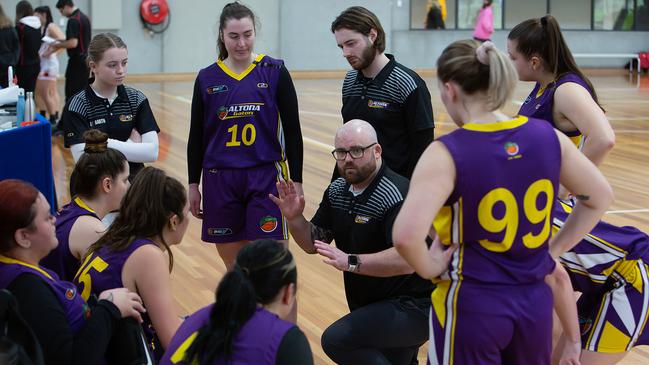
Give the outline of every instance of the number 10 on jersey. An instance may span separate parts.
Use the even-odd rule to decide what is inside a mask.
[[[241,129],[240,136],[239,133],[239,125],[235,124],[228,128],[228,132],[230,133],[230,140],[226,142],[226,147],[233,147],[240,146],[242,142],[246,146],[251,146],[255,142],[256,136],[256,130],[254,125],[250,123],[246,123]]]

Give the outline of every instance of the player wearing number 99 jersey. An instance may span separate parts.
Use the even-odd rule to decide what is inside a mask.
[[[550,363],[553,300],[563,324],[571,329],[570,338],[577,342],[563,360],[578,361],[580,352],[576,313],[568,278],[551,256],[550,247],[565,251],[594,225],[612,199],[610,187],[599,171],[573,146],[568,138],[553,129],[547,122],[522,116],[511,118],[499,112],[511,96],[517,77],[512,62],[489,42],[455,41],[445,49],[438,61],[438,78],[441,97],[450,115],[460,128],[440,138],[427,148],[415,169],[408,194],[392,231],[396,249],[422,277],[433,279],[438,284],[432,294],[428,359],[431,364],[519,364],[546,365]],[[598,197],[580,205],[580,212],[564,231],[556,235],[550,243],[553,205],[560,183],[585,195]],[[428,253],[423,242],[433,222],[438,241],[454,247],[443,251],[436,242]],[[561,167],[568,164],[572,167],[569,171]]]
[[[188,141],[188,165],[190,209],[193,215],[203,219],[202,241],[218,243],[217,248],[227,267],[231,267],[239,248],[249,240],[265,239],[288,240],[288,230],[280,211],[268,197],[270,193],[276,194],[276,181],[289,179],[286,162],[290,165],[290,178],[300,185],[302,180],[302,143],[296,93],[290,76],[282,61],[265,55],[252,53],[255,36],[255,17],[250,9],[238,3],[230,3],[225,6],[220,16],[219,43],[219,61],[199,71],[194,87],[190,133]],[[203,215],[200,210],[201,196],[197,188],[202,175]]]

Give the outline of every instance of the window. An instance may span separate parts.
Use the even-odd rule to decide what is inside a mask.
[[[510,29],[524,21],[533,18],[540,18],[547,14],[547,1],[531,0],[516,0],[514,1],[506,1],[505,8],[505,28]],[[572,5],[572,0],[570,0],[570,4]]]
[[[411,0],[410,15],[410,29],[455,29],[455,0]]]
[[[591,0],[572,0],[568,1],[562,0],[550,0],[550,7],[549,11],[558,21],[562,29],[571,30],[579,30],[583,29],[587,30],[591,30]]]
[[[458,0],[458,24],[457,29],[474,29],[477,15],[483,4],[483,0]],[[502,29],[502,0],[494,0],[492,4],[494,29]]]
[[[635,26],[635,30],[649,31],[649,5],[647,0],[637,0],[636,9]]]
[[[632,30],[634,21],[634,0],[594,0],[594,12],[593,29],[600,30]]]

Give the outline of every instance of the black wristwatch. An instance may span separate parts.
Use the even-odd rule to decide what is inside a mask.
[[[360,261],[357,255],[351,254],[349,254],[348,257],[348,267],[347,271],[351,272],[355,272],[359,267],[360,265]]]

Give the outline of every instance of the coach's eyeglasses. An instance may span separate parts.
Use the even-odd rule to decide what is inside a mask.
[[[377,142],[376,142],[364,147],[357,146],[353,147],[348,150],[340,149],[336,149],[331,152],[332,156],[338,161],[343,161],[346,157],[348,152],[353,159],[361,159],[364,155],[364,151],[369,148],[377,144]]]

